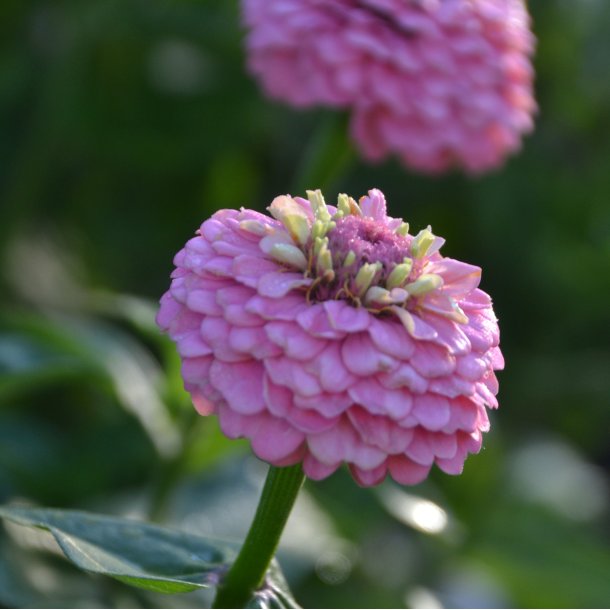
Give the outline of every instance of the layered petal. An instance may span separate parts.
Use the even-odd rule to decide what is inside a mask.
[[[360,202],[341,194],[337,206],[327,206],[320,191],[308,192],[308,200],[282,195],[271,204],[274,219],[249,210],[221,210],[208,220],[177,255],[170,288],[162,298],[156,323],[176,342],[185,386],[201,415],[217,414],[225,436],[249,439],[256,456],[278,467],[301,462],[308,477],[321,480],[346,463],[355,480],[363,487],[380,483],[388,474],[401,484],[414,485],[425,479],[434,463],[449,474],[461,473],[467,454],[478,452],[490,424],[486,409],[497,407],[498,381],[494,371],[504,368],[497,323],[489,297],[478,288],[480,269],[440,255],[443,240],[426,228],[413,237],[403,220],[389,217],[382,192],[372,189]],[[449,66],[452,62],[441,53],[424,59]],[[371,32],[355,42],[360,50],[369,47]],[[402,62],[410,61],[403,49]]]
[[[320,105],[350,109],[350,132],[364,157],[374,162],[393,153],[408,166],[434,174],[457,166],[472,174],[495,168],[520,147],[521,137],[532,129],[536,105],[533,94],[534,73],[531,61],[535,42],[524,0],[449,0],[425,2],[354,0],[242,0],[243,19],[248,30],[246,40],[248,68],[269,96],[299,107]],[[365,213],[377,220],[387,213],[378,196],[365,205]]]

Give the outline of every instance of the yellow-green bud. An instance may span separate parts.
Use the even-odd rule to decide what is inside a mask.
[[[389,291],[381,287],[377,286],[371,286],[367,291],[365,295],[363,300],[365,305],[369,305],[388,306],[393,304],[393,301]]]
[[[407,258],[406,258],[404,262],[395,266],[390,273],[386,281],[386,287],[389,289],[395,288],[401,286],[407,279],[411,271],[412,265],[412,260]]]
[[[378,262],[374,263],[368,263],[363,265],[358,271],[354,280],[355,291],[357,295],[363,295],[369,288],[375,276],[382,267],[381,263]]]
[[[316,237],[314,241],[313,252],[314,256],[318,256],[322,249],[328,249],[328,237]]]
[[[299,269],[300,270],[305,270],[307,266],[307,260],[303,252],[295,246],[289,244],[277,243],[271,247],[270,254],[274,259],[280,262]]]
[[[442,277],[436,274],[422,274],[417,280],[406,285],[405,288],[411,296],[420,296],[437,289],[442,286],[443,282]]]
[[[331,217],[327,207],[323,195],[319,189],[315,191],[307,191],[308,201],[309,199],[316,220],[320,220],[325,223],[329,222],[331,219]]]
[[[429,248],[434,242],[436,238],[431,231],[431,227],[421,230],[414,238],[411,244],[411,252],[414,258],[421,258],[425,256]]]
[[[354,251],[350,250],[346,256],[344,260],[343,265],[344,267],[348,267],[352,265],[356,260],[356,255]]]
[[[338,199],[337,210],[338,210],[337,214],[340,213],[344,216],[348,216],[352,213],[349,201],[349,197],[345,194],[339,194]]]
[[[408,234],[410,228],[409,223],[405,222],[402,222],[398,227],[396,230],[396,233],[404,237]]]
[[[334,277],[333,266],[331,253],[324,245],[317,257],[317,270],[320,275],[324,275],[329,277],[329,271],[333,278]]]
[[[244,220],[239,223],[241,229],[255,235],[262,236],[267,235],[270,231],[269,227],[263,223],[259,222],[255,220]]]
[[[285,226],[293,240],[300,245],[305,245],[310,236],[310,221],[304,209],[292,198],[288,196],[277,196],[268,208],[273,217],[280,221]]]

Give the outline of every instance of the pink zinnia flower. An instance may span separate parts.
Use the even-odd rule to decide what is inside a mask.
[[[201,415],[217,413],[223,432],[230,438],[247,437],[257,457],[281,467],[302,461],[305,473],[312,479],[325,478],[346,462],[360,485],[376,485],[389,473],[398,483],[415,484],[426,477],[433,463],[449,474],[461,473],[466,455],[478,451],[489,425],[485,406],[496,408],[497,380],[493,370],[503,367],[498,328],[489,296],[478,288],[481,269],[440,255],[439,250],[444,241],[427,228],[412,236],[406,223],[388,216],[382,192],[373,189],[359,202],[340,194],[337,207],[327,206],[320,192],[308,192],[308,200],[280,195],[268,207],[273,218],[250,210],[218,210],[176,256],[171,288],[162,298],[157,323],[177,342],[185,385]]]
[[[322,105],[351,108],[351,132],[365,158],[376,161],[394,152],[407,165],[427,172],[439,172],[456,165],[474,174],[498,166],[508,154],[520,148],[521,135],[531,130],[536,107],[532,91],[533,71],[530,59],[535,44],[524,0],[243,0],[243,13],[248,30],[247,43],[249,69],[259,79],[268,95],[299,107]]]

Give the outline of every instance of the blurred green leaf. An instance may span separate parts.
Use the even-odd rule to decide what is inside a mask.
[[[39,528],[50,532],[67,558],[82,570],[108,576],[130,585],[158,593],[177,594],[214,586],[235,556],[236,547],[231,544],[141,522],[77,511],[66,511],[51,509],[38,509],[0,506],[0,516],[18,525]],[[247,607],[252,608],[299,608],[291,593],[277,562],[273,561],[262,588],[257,591]],[[4,573],[0,561],[0,584]]]
[[[512,595],[520,607],[560,608],[571,607],[593,608],[605,606],[610,598],[610,552],[601,539],[596,538],[575,523],[560,518],[549,511],[529,505],[505,502],[488,508],[487,522],[479,522],[479,531],[474,532],[477,540],[474,544],[473,554],[510,586]]]
[[[22,566],[17,563],[15,556],[15,549],[10,547],[4,536],[0,540],[0,603],[3,607],[8,608],[36,607],[41,605],[44,601],[41,596],[34,591],[26,576],[20,569]]]
[[[23,313],[3,315],[3,322],[27,337],[25,341],[39,346],[38,351],[56,352],[44,361],[53,367],[60,367],[65,359],[82,369],[94,374],[114,393],[120,405],[137,418],[161,456],[170,457],[178,453],[181,441],[179,433],[170,416],[161,394],[165,380],[163,373],[150,351],[138,340],[117,326],[96,318],[72,312],[70,316],[54,312],[44,316]],[[22,384],[21,387],[37,387]],[[2,388],[0,376],[0,394]]]
[[[226,543],[209,540],[205,538],[136,521],[104,516],[77,511],[65,511],[49,509],[34,509],[18,507],[2,507],[0,511],[0,516],[20,525],[41,528],[51,533],[68,559],[83,570],[112,577],[131,585],[162,593],[180,593],[214,585],[219,574],[234,555],[234,549]]]
[[[84,362],[67,354],[58,353],[54,350],[38,344],[26,336],[8,333],[0,338],[0,400],[5,400],[9,397],[46,385],[83,376],[91,373],[93,369]]]

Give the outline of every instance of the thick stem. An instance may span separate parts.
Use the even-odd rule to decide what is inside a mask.
[[[282,468],[270,467],[257,510],[248,534],[236,560],[229,571],[218,591],[212,608],[244,608],[253,593],[263,584],[265,575],[277,548],[284,527],[305,478],[300,464]]]

